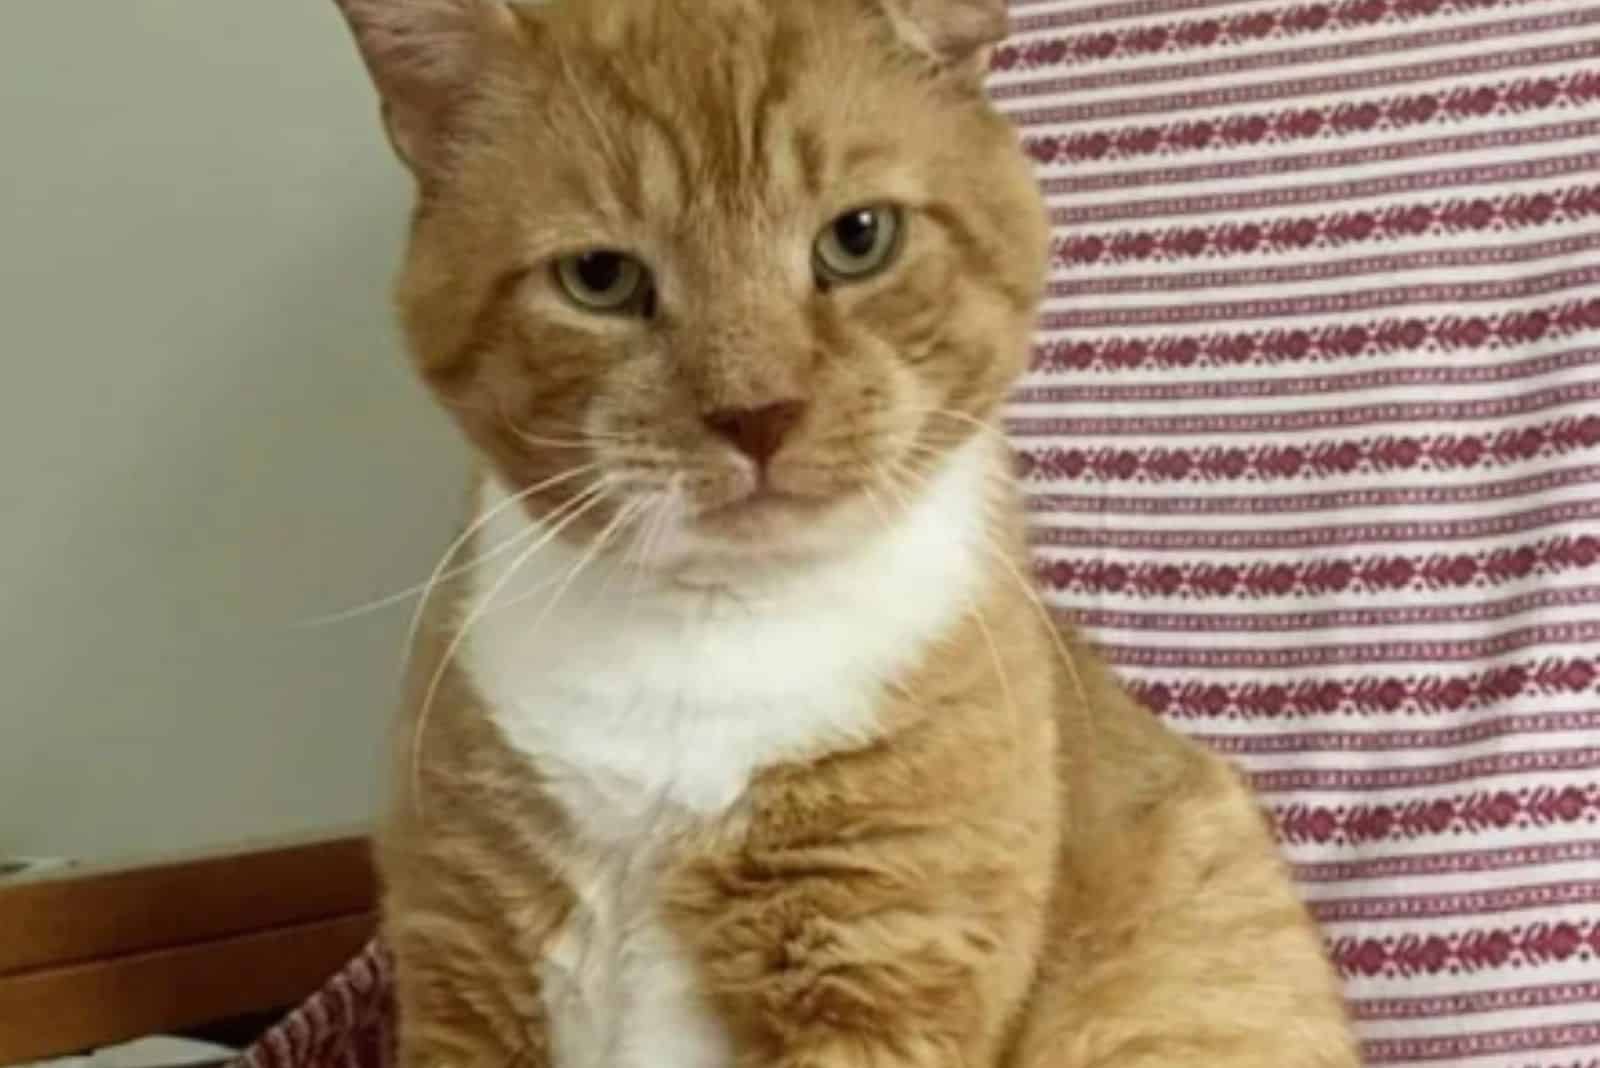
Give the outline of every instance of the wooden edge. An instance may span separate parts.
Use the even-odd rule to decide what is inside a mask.
[[[378,891],[367,838],[349,838],[174,862],[148,867],[41,878],[0,885],[0,978],[51,968],[208,941],[244,933],[373,911]]]
[[[288,1009],[304,1001],[363,948],[376,931],[376,915],[363,913],[147,953],[0,977],[0,1065],[74,1053],[153,1034],[172,1033],[227,1018]]]

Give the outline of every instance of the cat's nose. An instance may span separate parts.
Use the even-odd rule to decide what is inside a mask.
[[[786,401],[753,408],[731,408],[714,411],[705,415],[703,419],[710,430],[727,440],[759,465],[768,463],[803,416],[807,406],[801,401]]]

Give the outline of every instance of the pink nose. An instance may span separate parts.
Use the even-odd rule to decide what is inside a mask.
[[[704,420],[709,429],[725,439],[760,465],[768,463],[781,447],[784,440],[803,417],[806,407],[803,402],[786,401],[755,408],[723,409],[706,414]]]

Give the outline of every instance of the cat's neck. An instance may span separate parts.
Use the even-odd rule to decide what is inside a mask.
[[[993,483],[1004,461],[994,446],[980,438],[954,453],[898,519],[844,553],[725,594],[642,587],[608,565],[582,567],[586,549],[552,537],[531,557],[495,546],[535,544],[547,534],[492,481],[481,492],[480,550],[462,615],[461,662],[511,744],[529,754],[550,776],[582,779],[590,789],[601,780],[649,805],[666,799],[692,810],[711,811],[731,803],[756,769],[774,761],[865,742],[877,732],[882,687],[910,668],[968,613],[991,566],[988,524]]]

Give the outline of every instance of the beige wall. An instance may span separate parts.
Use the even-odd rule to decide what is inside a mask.
[[[293,629],[293,622],[365,601],[425,577],[461,507],[461,457],[445,425],[403,371],[386,301],[408,189],[377,131],[370,95],[330,0],[5,0],[0,5],[0,727],[0,852],[88,856],[188,847],[346,823],[369,812],[378,749],[393,696],[406,608],[326,630]]]

